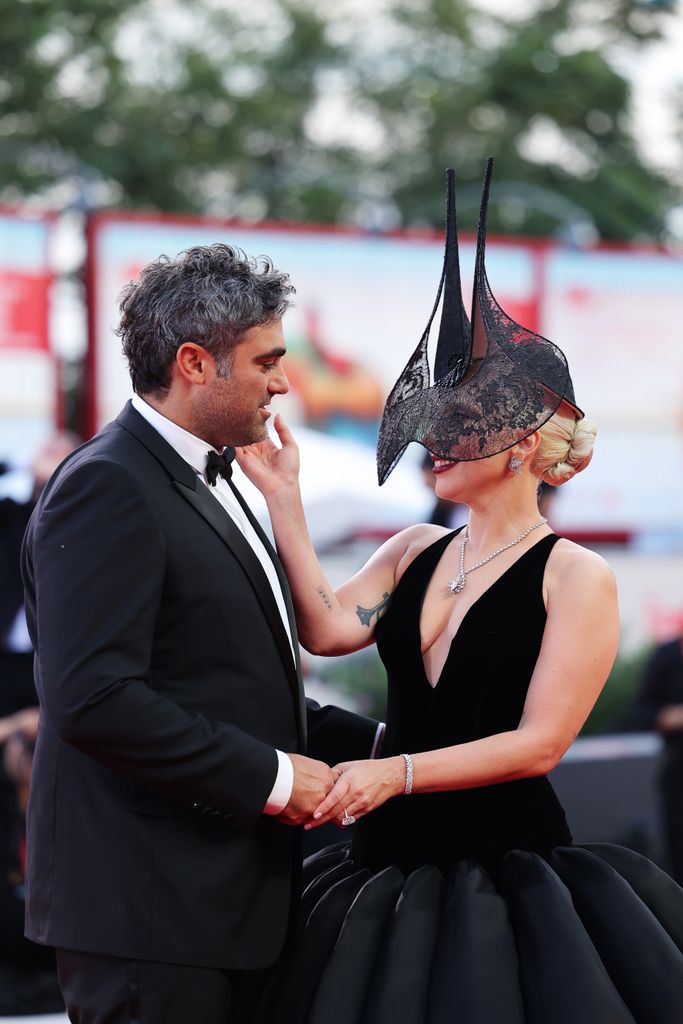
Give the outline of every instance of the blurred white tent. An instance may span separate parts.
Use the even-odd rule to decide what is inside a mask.
[[[0,1016],[0,1024],[69,1024],[67,1014],[46,1014],[13,1016],[11,1017]]]
[[[364,530],[393,532],[413,523],[423,521],[429,513],[433,499],[421,476],[419,462],[423,450],[415,445],[407,452],[382,488],[378,486],[374,450],[361,443],[336,437],[298,425],[293,429],[301,454],[301,487],[311,534],[315,545],[323,548],[353,536]],[[0,478],[0,497],[10,496],[19,501],[27,501],[30,495],[32,480],[27,467],[19,466]],[[262,523],[270,530],[265,501],[235,464],[235,482]]]
[[[421,478],[417,445],[410,450],[397,466],[383,487],[378,486],[374,451],[366,445],[299,426],[293,430],[301,455],[301,489],[312,539],[316,547],[325,548],[365,530],[394,532],[413,523],[423,521],[429,513],[433,497]],[[236,466],[235,482],[261,521],[267,524],[267,510],[262,497]]]

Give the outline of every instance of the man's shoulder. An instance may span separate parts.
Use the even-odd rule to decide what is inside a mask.
[[[109,491],[109,485],[119,488],[149,489],[154,479],[154,459],[143,445],[129,432],[119,425],[115,420],[102,428],[99,432],[68,456],[55,472],[46,486],[40,502],[45,506],[61,489],[74,487],[85,488],[90,483],[98,487],[102,485]]]
[[[140,462],[144,462],[150,458],[150,454],[135,436],[121,425],[117,419],[102,428],[91,438],[68,456],[58,469],[58,473],[71,473],[86,467],[104,463],[125,467],[133,467]]]

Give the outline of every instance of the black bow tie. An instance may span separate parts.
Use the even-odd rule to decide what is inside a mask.
[[[226,480],[230,480],[232,475],[232,462],[235,457],[235,449],[231,447],[226,447],[221,455],[214,450],[210,450],[207,454],[207,460],[205,472],[209,486],[215,486],[218,476],[222,476]]]

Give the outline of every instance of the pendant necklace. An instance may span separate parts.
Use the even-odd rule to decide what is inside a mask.
[[[467,575],[486,564],[496,557],[519,543],[533,531],[547,523],[547,518],[541,518],[538,522],[528,528],[513,541],[495,551],[484,559],[468,569],[464,567],[466,545],[469,539],[469,527],[465,526],[460,552],[459,573],[448,582],[447,588],[450,593],[457,594],[464,590]]]

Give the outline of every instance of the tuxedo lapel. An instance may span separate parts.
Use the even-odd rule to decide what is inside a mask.
[[[305,742],[305,706],[300,670],[298,646],[291,597],[282,566],[267,537],[244,501],[235,489],[235,493],[273,561],[282,588],[293,640],[294,655],[269,581],[257,556],[244,536],[227,512],[199,479],[196,472],[132,406],[130,401],[116,420],[117,424],[130,432],[161,462],[172,477],[176,490],[212,528],[237,559],[254,591],[273,635],[290,683],[297,710],[297,718],[301,739]]]
[[[281,588],[287,613],[289,626],[293,641],[298,698],[300,734],[305,738],[306,734],[306,723],[305,700],[295,614],[291,592],[285,571],[279,556],[270,540],[232,480],[228,484],[264,546],[273,563]]]
[[[267,621],[272,631],[297,702],[297,708],[300,702],[298,678],[291,646],[270,584],[259,560],[249,543],[229,515],[201,482],[196,489],[190,488],[175,480],[175,485],[180,494],[185,498],[228,546],[241,565],[255,592]],[[295,642],[294,651],[298,650]]]

